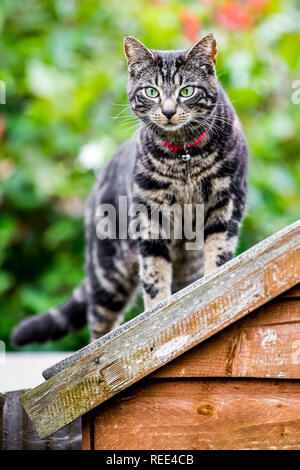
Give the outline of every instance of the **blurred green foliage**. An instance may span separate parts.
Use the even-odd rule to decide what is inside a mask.
[[[239,252],[246,249],[299,217],[300,154],[300,104],[292,103],[293,82],[300,79],[300,25],[299,2],[291,0],[218,1],[214,0],[129,0],[122,2],[115,0],[2,0],[0,6],[1,53],[0,58],[0,79],[6,84],[6,104],[0,104],[0,336],[8,345],[10,331],[24,316],[42,312],[66,298],[83,277],[84,243],[82,216],[82,202],[89,193],[97,173],[116,147],[136,130],[126,119],[111,119],[121,113],[126,115],[130,112],[121,106],[127,103],[126,90],[127,73],[122,44],[124,35],[134,35],[151,48],[185,48],[206,32],[214,31],[218,40],[219,52],[217,67],[218,74],[243,123],[251,153],[248,211],[241,234]],[[29,349],[77,349],[87,342],[87,329],[55,343]],[[142,307],[140,299],[127,318],[139,312]]]

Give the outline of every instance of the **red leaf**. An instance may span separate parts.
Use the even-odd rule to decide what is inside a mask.
[[[199,35],[202,27],[201,22],[193,11],[188,9],[186,9],[182,11],[181,16],[181,20],[183,27],[183,33],[191,42],[195,42],[199,39]]]
[[[1,115],[0,117],[0,140],[1,140],[4,134],[5,130],[5,121],[3,117]]]
[[[232,1],[221,6],[217,15],[217,21],[223,26],[231,30],[248,29],[253,26],[253,19],[249,10],[249,5],[240,3],[236,1]]]

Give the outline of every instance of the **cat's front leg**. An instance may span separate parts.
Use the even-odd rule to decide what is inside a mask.
[[[169,245],[167,240],[141,240],[139,247],[139,258],[140,278],[144,302],[144,307],[146,310],[154,306],[171,295],[172,273],[172,265],[170,255]]]
[[[204,231],[204,256],[205,254],[204,270],[205,276],[231,259],[234,255],[237,246],[238,236],[241,220],[241,213],[240,208],[235,208],[232,200],[229,199],[224,202],[224,206],[219,202],[214,211],[213,207],[209,212],[205,222]]]
[[[227,238],[229,232],[225,231],[216,233],[209,236],[205,243],[205,247],[204,251],[205,255],[204,271],[205,275],[206,275],[213,271],[228,261],[233,258],[234,254],[237,244],[238,236]]]

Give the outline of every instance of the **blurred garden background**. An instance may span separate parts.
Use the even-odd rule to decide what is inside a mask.
[[[242,121],[251,152],[248,210],[240,237],[239,253],[300,217],[300,6],[297,0],[117,0],[0,0],[0,80],[6,85],[6,104],[0,104],[0,339],[6,342],[8,350],[10,331],[25,316],[40,313],[64,300],[83,277],[84,243],[82,212],[84,199],[89,193],[97,175],[116,147],[136,130],[124,119],[115,119],[127,102],[126,92],[127,72],[123,49],[123,36],[133,35],[152,48],[187,48],[206,32],[214,32],[218,41],[219,51],[217,63],[218,74]],[[29,350],[74,350],[88,342],[87,329],[57,342],[24,349]],[[140,299],[126,318],[142,311]]]

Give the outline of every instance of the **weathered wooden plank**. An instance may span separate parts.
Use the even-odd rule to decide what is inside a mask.
[[[256,310],[254,315],[250,315],[245,317],[174,360],[170,363],[151,374],[152,378],[224,377],[289,378],[300,378],[300,299],[283,299],[279,297]]]
[[[39,437],[26,413],[21,405],[19,398],[24,394],[24,390],[9,392],[0,396],[0,450],[81,450],[81,419],[77,419],[72,423],[55,433],[47,439],[43,440]]]
[[[42,440],[38,435],[35,430],[32,423],[28,417],[23,408],[22,421],[22,428],[16,428],[15,431],[17,433],[21,436],[23,444],[22,450],[49,450],[49,443],[52,441],[53,437],[56,438],[56,433],[47,439]]]
[[[3,415],[4,399],[4,395],[0,393],[0,451],[3,447]]]
[[[3,410],[3,450],[23,450],[23,411],[19,398],[23,391],[18,391],[16,392],[5,393],[5,398]]]
[[[297,284],[300,279],[300,220],[257,245],[204,278],[175,294],[152,310],[148,311],[93,343],[50,371],[50,374],[62,368],[61,372],[22,397],[22,402],[41,437],[46,437],[60,428],[148,374],[227,326],[279,294]]]
[[[129,450],[136,449],[169,450],[212,450],[277,449],[294,450],[300,448],[300,383],[295,381],[251,380],[236,379],[156,380],[147,379],[123,392],[119,396],[91,412],[94,419],[83,423],[83,449],[89,449],[92,444],[96,450]],[[90,431],[94,437],[93,442],[89,441]]]

